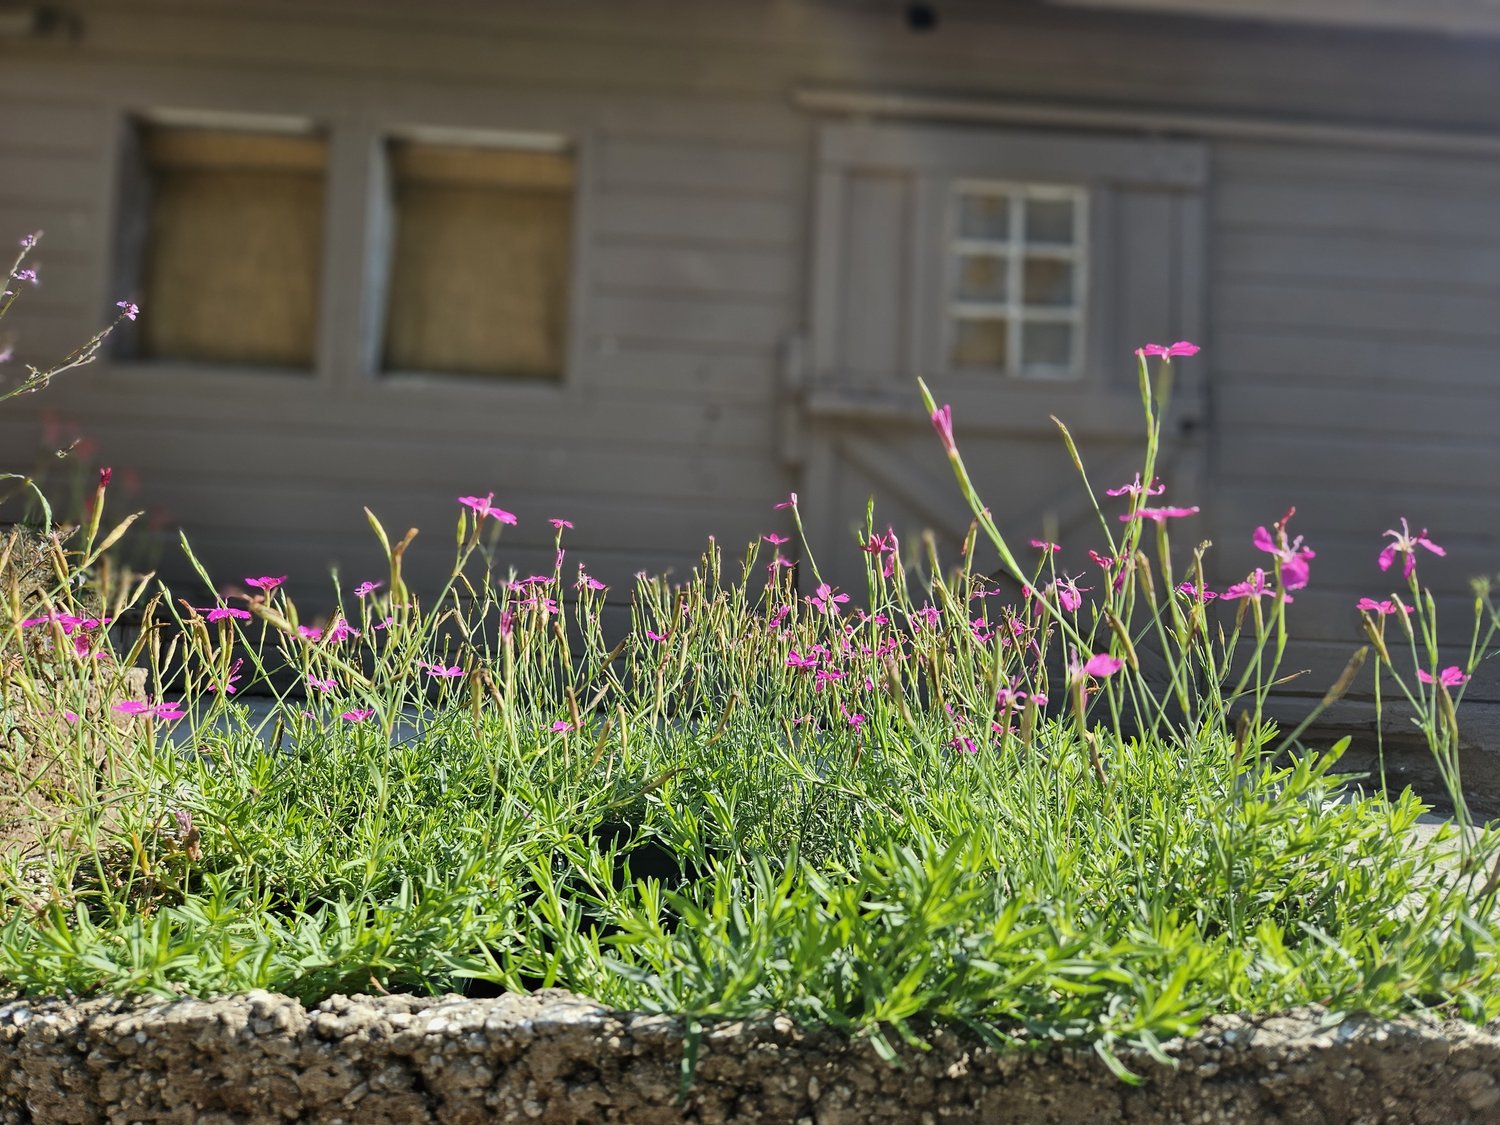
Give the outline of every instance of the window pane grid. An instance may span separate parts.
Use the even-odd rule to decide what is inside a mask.
[[[1087,250],[1085,234],[1087,193],[1083,189],[993,181],[957,181],[953,188],[948,250],[950,284],[947,303],[948,363],[955,368],[1002,371],[1010,376],[1052,378],[1075,376],[1080,368]]]

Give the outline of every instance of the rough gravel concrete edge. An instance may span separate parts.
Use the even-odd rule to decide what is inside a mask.
[[[1126,1060],[1147,1079],[1139,1088],[1123,1085],[1089,1050],[993,1051],[953,1031],[937,1031],[930,1052],[905,1051],[900,1070],[880,1060],[869,1043],[797,1028],[786,1018],[716,1024],[705,1031],[694,1085],[684,1105],[675,1104],[684,1028],[672,1018],[613,1012],[570,994],[555,991],[482,1000],[459,997],[335,997],[310,1010],[288,997],[262,992],[210,1001],[26,1000],[0,1004],[0,1122],[11,1123],[136,1121],[213,1123],[270,1121],[379,1122],[802,1122],[815,1123],[981,1121],[988,1123],[1205,1122],[1500,1122],[1500,1034],[1468,1025],[1351,1017],[1334,1024],[1317,1008],[1271,1016],[1215,1018],[1199,1035],[1165,1044],[1175,1069],[1138,1057]]]

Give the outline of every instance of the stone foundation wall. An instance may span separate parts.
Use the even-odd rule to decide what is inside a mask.
[[[786,1019],[718,1024],[705,1032],[694,1085],[684,1105],[675,1104],[684,1038],[678,1020],[616,1013],[560,991],[489,999],[389,997],[332,999],[310,1010],[283,996],[259,992],[215,1001],[20,1001],[0,1004],[0,1122],[265,1122],[289,1120],[354,1123],[527,1121],[543,1123],[776,1122],[841,1125],[871,1122],[1099,1123],[1104,1122],[1500,1122],[1500,1034],[1463,1025],[1351,1018],[1330,1028],[1316,1008],[1278,1016],[1216,1018],[1200,1035],[1165,1045],[1179,1065],[1171,1070],[1140,1056],[1126,1061],[1147,1079],[1139,1088],[1122,1084],[1091,1051],[991,1052],[949,1031],[936,1035],[932,1052],[903,1051],[903,1070],[881,1061],[870,1046],[825,1032],[800,1032]]]

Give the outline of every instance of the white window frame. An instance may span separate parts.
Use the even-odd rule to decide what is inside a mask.
[[[1088,330],[1090,225],[1089,216],[1090,193],[1086,186],[997,179],[959,178],[950,182],[947,199],[944,309],[940,336],[944,366],[952,368],[957,324],[964,319],[1004,319],[1008,327],[1006,364],[1001,368],[964,367],[962,371],[1030,380],[1078,379],[1085,370],[1089,336]],[[1026,305],[1024,298],[1024,269],[1027,256],[1069,262],[1073,267],[1073,299],[1066,308]],[[1005,302],[966,300],[957,293],[957,273],[964,255],[1004,256],[1007,266]],[[1074,207],[1074,238],[1065,248],[1057,244],[1029,243],[1025,232],[1023,200],[1069,201]],[[1072,328],[1071,362],[1066,368],[1025,364],[1021,345],[1026,324],[1063,323]],[[1007,239],[999,240],[965,237],[961,232],[962,196],[981,193],[1004,195],[1008,201]]]

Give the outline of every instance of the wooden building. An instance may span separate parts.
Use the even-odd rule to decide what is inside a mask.
[[[1386,530],[1407,517],[1450,550],[1430,566],[1453,638],[1465,633],[1468,578],[1500,567],[1500,10],[1488,0],[431,0],[63,0],[0,8],[0,231],[44,230],[40,284],[5,327],[31,357],[66,352],[129,296],[145,309],[107,359],[0,413],[3,460],[25,466],[44,443],[44,409],[97,442],[98,459],[138,473],[142,500],[171,513],[217,578],[289,572],[308,590],[335,563],[350,583],[380,571],[361,505],[370,504],[392,529],[420,526],[414,565],[436,574],[446,563],[458,494],[487,493],[521,517],[506,543],[523,574],[551,566],[554,515],[574,521],[568,548],[620,591],[635,571],[689,567],[710,533],[732,548],[786,524],[772,504],[797,490],[820,563],[847,583],[858,572],[852,532],[873,492],[881,523],[959,537],[968,520],[915,392],[919,373],[954,407],[960,441],[1000,522],[1022,541],[1048,530],[1082,543],[1092,520],[1049,415],[1068,421],[1100,486],[1128,480],[1140,430],[1133,347],[1189,337],[1205,350],[1179,367],[1167,500],[1202,504],[1217,580],[1232,580],[1258,561],[1249,533],[1290,508],[1319,556],[1293,616],[1318,693],[1359,638],[1355,599],[1393,586],[1374,564]]]

